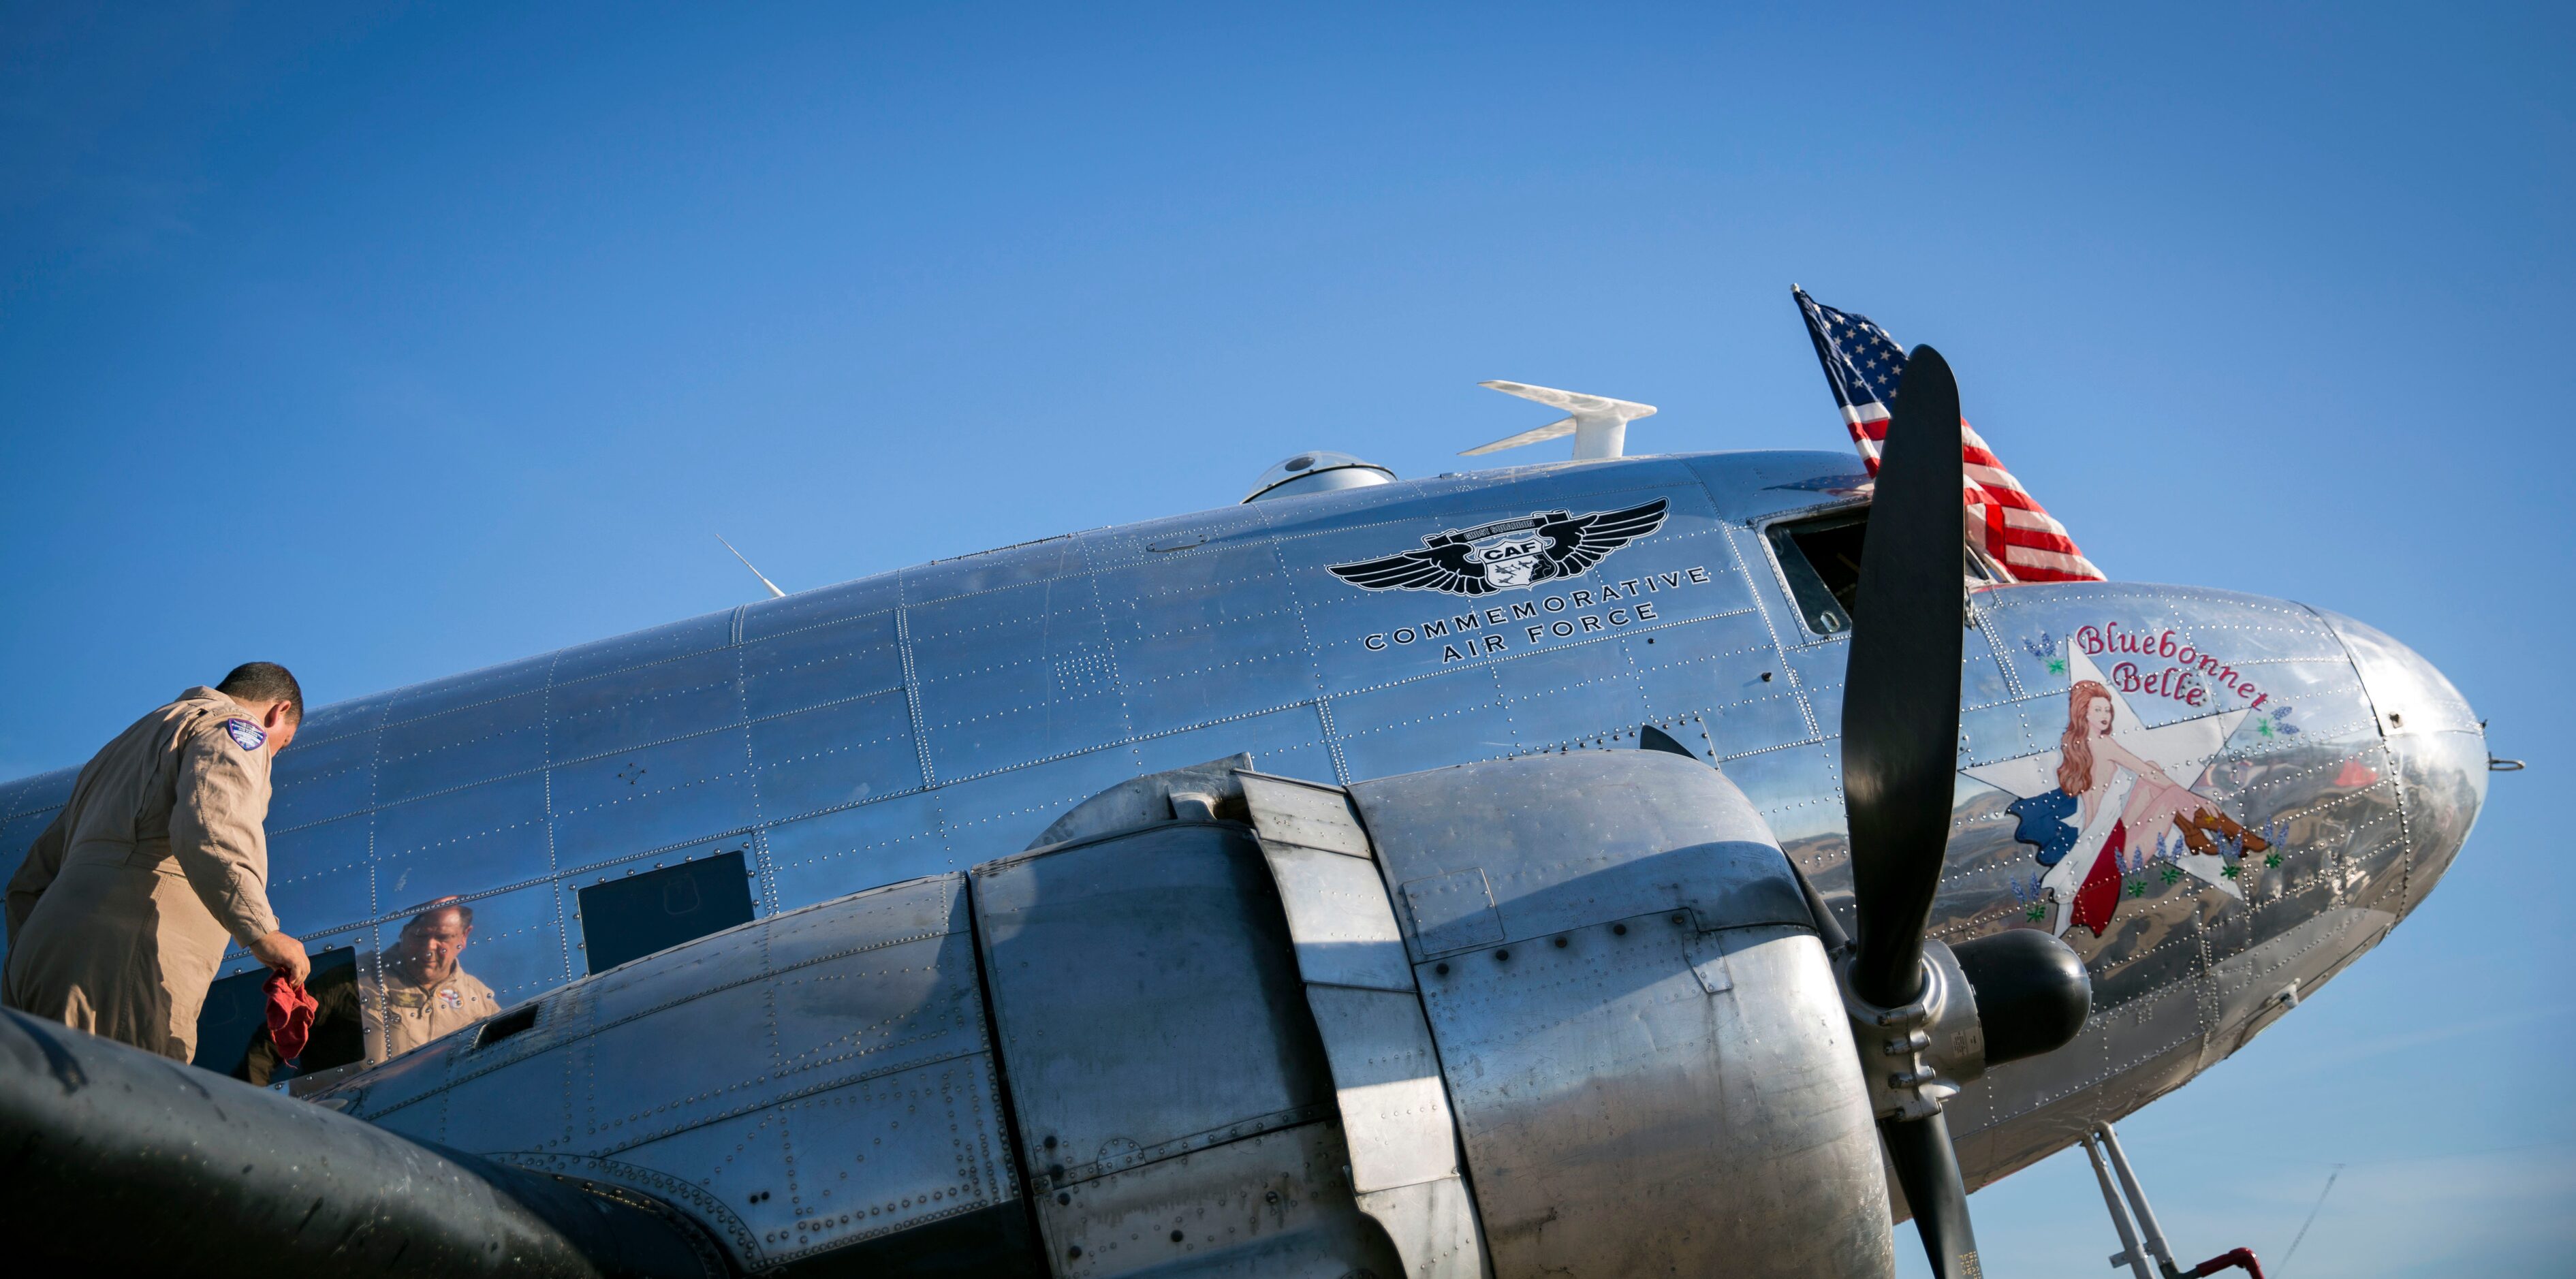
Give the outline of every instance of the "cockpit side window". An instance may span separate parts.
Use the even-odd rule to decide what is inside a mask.
[[[1776,559],[1808,631],[1821,636],[1837,636],[1848,632],[1853,624],[1869,510],[1866,506],[1773,525],[1766,531]],[[1962,582],[1967,587],[1990,585],[1999,578],[1963,541]]]
[[[1864,507],[1796,521],[1783,521],[1766,530],[1776,559],[1806,628],[1816,635],[1834,636],[1850,631],[1868,512]]]
[[[317,1011],[304,1048],[297,1058],[285,1059],[269,1040],[267,1024],[266,968],[258,968],[215,981],[201,1010],[195,1065],[263,1086],[360,1062],[366,1058],[356,950],[348,946],[315,951],[305,989],[316,999]]]

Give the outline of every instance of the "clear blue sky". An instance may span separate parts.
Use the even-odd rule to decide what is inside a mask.
[[[1842,447],[1840,428],[1786,293],[1792,281],[1951,356],[1976,425],[2114,577],[2217,585],[2322,604],[2382,625],[2441,664],[2532,772],[2501,778],[2471,848],[2418,917],[2253,1047],[2125,1127],[2179,1248],[2200,1257],[2245,1243],[2278,1260],[2335,1164],[2349,1164],[2289,1275],[2564,1274],[2576,1235],[2572,892],[2544,797],[2566,793],[2571,559],[2557,386],[2572,348],[2570,11],[2458,5],[1960,10],[1781,7],[1357,8],[1298,16],[1097,7],[81,5],[9,2],[0,13],[0,652],[21,683],[0,714],[0,777],[75,763],[140,711],[251,656],[288,661],[326,702],[730,605],[758,590],[709,535],[721,531],[789,590],[1053,533],[1228,503],[1272,460],[1307,446],[1353,450],[1413,475],[1464,466],[1452,453],[1543,419],[1473,383],[1507,377],[1658,403],[1631,448]],[[2103,1274],[2113,1240],[2082,1161],[2060,1157],[1976,1197],[1990,1274]]]

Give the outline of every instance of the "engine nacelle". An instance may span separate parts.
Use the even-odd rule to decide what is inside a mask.
[[[1445,1074],[1495,1274],[1884,1274],[1892,1268],[1881,1155],[1835,980],[1793,873],[1762,820],[1730,782],[1694,760],[1644,751],[1529,757],[1412,774],[1349,788],[1396,911]],[[1255,791],[1255,823],[1271,834]]]

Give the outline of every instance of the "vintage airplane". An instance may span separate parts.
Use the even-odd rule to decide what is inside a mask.
[[[1406,482],[1342,454],[1292,457],[1240,506],[966,555],[317,710],[278,765],[271,852],[277,910],[374,1008],[338,1062],[317,1047],[266,1092],[11,1013],[0,1036],[12,1227],[21,1251],[210,1273],[1472,1276],[1891,1273],[1891,1221],[1916,1215],[1937,1274],[1979,1274],[1965,1193],[2079,1141],[2236,1051],[2420,904],[2462,845],[2484,798],[2489,759],[2477,717],[2428,662],[2364,623],[2295,603],[2179,586],[2014,583],[1961,547],[1957,392],[1936,353],[1916,352],[1876,482],[1843,453],[1620,456],[1635,404],[1568,396],[1577,460]],[[475,912],[463,965],[500,993],[498,1015],[390,1060],[378,1027],[416,915],[453,896]],[[209,1006],[199,1065],[230,1071],[255,1033],[237,1005],[260,977],[240,955]],[[0,787],[0,859],[13,860],[69,789],[69,769]]]

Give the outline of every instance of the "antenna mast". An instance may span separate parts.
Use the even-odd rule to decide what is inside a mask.
[[[787,594],[763,574],[737,549],[719,534],[714,534],[717,538],[767,590],[772,598],[780,598]]]

